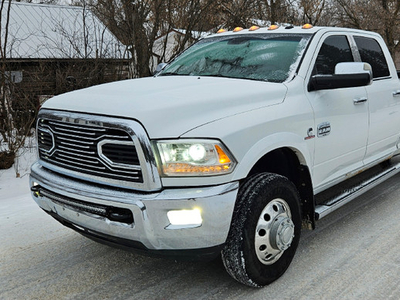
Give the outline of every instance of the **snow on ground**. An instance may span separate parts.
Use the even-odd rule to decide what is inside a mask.
[[[7,198],[12,198],[20,196],[25,196],[30,194],[29,189],[29,179],[30,167],[37,157],[36,147],[33,140],[29,140],[25,148],[21,149],[15,163],[10,169],[4,170],[0,170],[0,199]]]

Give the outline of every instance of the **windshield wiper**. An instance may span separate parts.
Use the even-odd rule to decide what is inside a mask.
[[[190,74],[183,74],[175,72],[163,72],[165,73],[160,73],[159,76],[186,76]]]
[[[233,76],[218,74],[210,74],[206,75],[202,74],[204,75],[199,75],[197,76],[204,77],[217,77],[233,79],[242,79],[246,80],[261,81],[267,82],[270,80],[264,79],[259,79],[243,76]]]

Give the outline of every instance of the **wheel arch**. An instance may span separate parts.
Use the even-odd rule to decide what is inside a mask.
[[[296,187],[300,195],[303,221],[303,227],[310,229],[315,229],[315,206],[313,196],[312,182],[310,172],[305,159],[300,152],[295,149],[288,147],[280,147],[282,148],[275,149],[267,153],[258,160],[251,169],[247,177],[255,174],[267,172],[281,175],[289,179]]]

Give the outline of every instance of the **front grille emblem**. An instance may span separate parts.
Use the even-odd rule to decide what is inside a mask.
[[[55,143],[54,136],[50,129],[42,127],[40,127],[38,131],[38,140],[39,148],[44,150],[46,153],[50,154],[55,148]]]

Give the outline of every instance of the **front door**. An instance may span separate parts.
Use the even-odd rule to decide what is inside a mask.
[[[345,88],[315,91],[308,92],[308,98],[313,108],[315,117],[315,126],[314,130],[315,138],[315,150],[313,174],[315,192],[334,184],[346,178],[351,172],[362,167],[362,162],[365,154],[368,135],[368,107],[366,87],[356,87],[354,88]],[[349,44],[347,36],[343,35],[330,35],[323,38],[320,44],[320,49],[316,58],[312,72],[312,75],[319,74],[334,74],[334,69],[337,63],[344,62],[353,62],[354,60]]]

